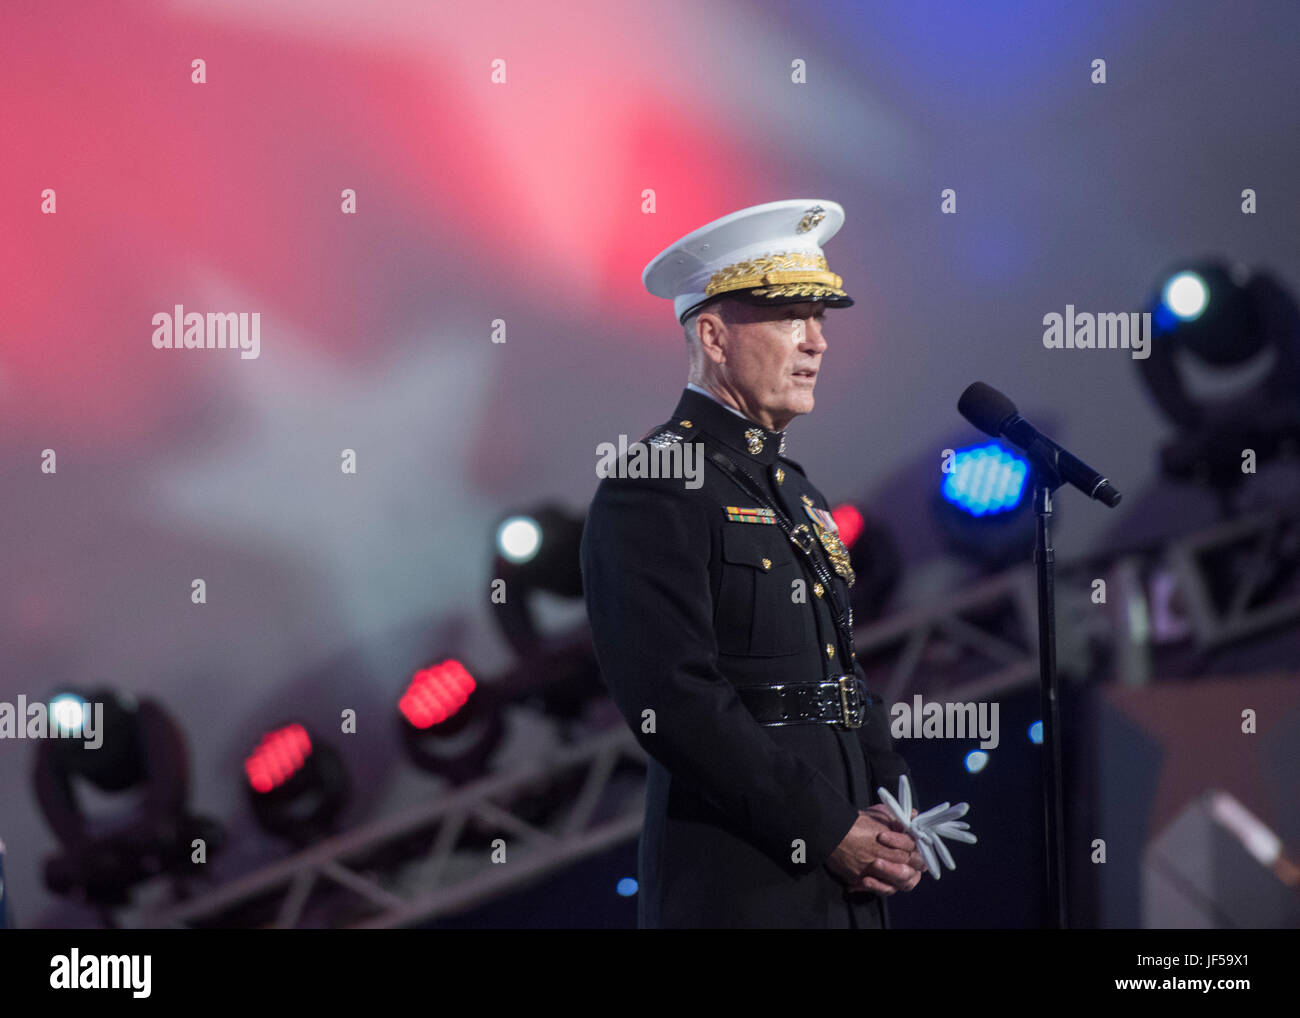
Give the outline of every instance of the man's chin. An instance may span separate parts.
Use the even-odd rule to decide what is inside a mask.
[[[786,422],[774,430],[783,430],[794,418],[811,412],[815,403],[814,397],[811,391],[788,392],[781,410],[772,413],[772,419],[779,424],[782,420]]]

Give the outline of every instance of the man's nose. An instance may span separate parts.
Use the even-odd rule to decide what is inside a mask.
[[[826,350],[828,345],[822,331],[822,323],[820,319],[812,317],[803,320],[803,336],[798,348],[807,352],[820,354]]]

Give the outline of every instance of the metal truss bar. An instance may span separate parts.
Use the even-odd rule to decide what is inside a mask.
[[[908,639],[903,651],[893,669],[885,694],[886,700],[891,703],[899,699],[903,692],[910,687],[914,676],[930,637],[931,626],[927,623],[918,626]],[[863,646],[859,641],[858,646]]]
[[[967,702],[992,699],[996,696],[1036,683],[1038,679],[1039,667],[1036,659],[1027,659],[1023,662],[1010,665],[990,674],[946,688],[943,693],[947,700],[955,702]]]
[[[317,878],[315,871],[305,870],[296,877],[282,903],[273,926],[277,928],[292,928],[298,923],[303,909]]]
[[[1276,530],[1260,534],[1253,544],[1251,557],[1224,614],[1229,623],[1240,621],[1244,618],[1251,598],[1258,588],[1267,570],[1269,550],[1276,535]]]
[[[598,756],[594,764],[586,775],[583,786],[562,829],[564,836],[571,836],[586,826],[612,773],[618,758],[616,747],[606,747]]]
[[[554,836],[516,817],[489,802],[484,801],[474,804],[471,808],[471,812],[489,824],[494,824],[508,833],[514,834],[528,843],[552,844],[557,840]]]
[[[1014,597],[1024,580],[1022,575],[1030,572],[1027,566],[1020,566],[980,581],[968,588],[939,602],[932,602],[922,607],[877,621],[857,631],[855,643],[859,651],[886,647],[906,637],[917,627],[950,616],[959,615],[972,608],[983,607],[1000,599]]]
[[[440,826],[429,856],[431,862],[426,874],[426,879],[432,884],[436,884],[452,855],[456,843],[463,830],[468,815],[463,812],[458,812],[448,816]]]
[[[993,661],[1006,664],[1031,655],[1034,648],[1022,648],[985,631],[955,615],[950,615],[938,621],[938,626],[950,639],[971,649],[977,650]]]
[[[331,861],[321,865],[320,869],[321,873],[340,885],[353,891],[383,908],[399,908],[403,903],[402,899],[386,891],[376,883],[357,874],[338,863]]]
[[[579,837],[562,839],[552,846],[530,852],[501,864],[488,864],[484,871],[455,885],[435,890],[386,913],[352,924],[350,928],[369,929],[400,927],[467,909],[491,899],[512,888],[570,864],[614,844],[636,837],[642,827],[642,816],[639,808],[635,813],[600,826]]]
[[[1192,619],[1198,646],[1204,650],[1261,633],[1300,616],[1300,595],[1276,600],[1270,604],[1249,609],[1249,600],[1256,591],[1259,577],[1266,569],[1270,550],[1281,531],[1298,523],[1296,512],[1270,512],[1220,525],[1197,534],[1171,542],[1166,558],[1178,577]],[[1217,611],[1208,588],[1209,577],[1203,560],[1207,553],[1229,548],[1253,536],[1256,542],[1246,572],[1233,591],[1225,612]]]

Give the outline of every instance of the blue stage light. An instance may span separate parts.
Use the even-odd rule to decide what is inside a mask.
[[[1010,511],[1020,504],[1025,490],[1028,473],[1028,462],[1007,450],[996,442],[955,451],[951,472],[945,475],[941,491],[945,499],[973,516],[978,517]]]
[[[618,881],[616,889],[619,895],[625,897],[630,897],[636,895],[638,888],[638,884],[635,878],[625,877]]]
[[[989,753],[979,750],[974,750],[966,755],[964,762],[966,770],[971,773],[977,773],[983,770],[989,760]]]
[[[1035,744],[1041,744],[1043,741],[1043,721],[1036,721],[1029,726],[1028,734],[1031,741]]]

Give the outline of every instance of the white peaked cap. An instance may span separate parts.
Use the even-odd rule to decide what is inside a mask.
[[[642,279],[651,295],[672,299],[679,324],[692,310],[722,294],[751,304],[766,305],[821,301],[832,307],[849,307],[854,301],[842,290],[842,278],[830,271],[821,247],[842,227],[846,215],[839,203],[821,199],[791,199],[754,206],[734,212],[689,233],[658,254],[644,269]]]

